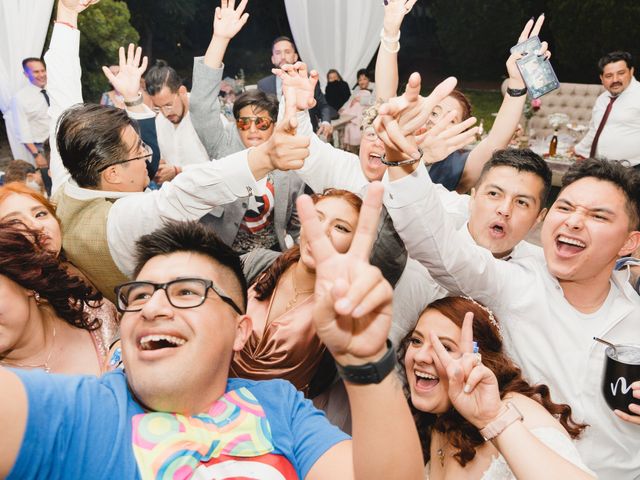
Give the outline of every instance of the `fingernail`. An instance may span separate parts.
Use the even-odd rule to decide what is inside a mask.
[[[542,12],[540,16],[545,16],[545,15],[544,11],[543,14]]]
[[[336,306],[339,310],[344,311],[350,311],[352,307],[350,300],[346,298],[343,298],[336,303]]]
[[[354,317],[361,317],[364,313],[364,309],[361,307],[363,306],[358,306],[353,310],[352,315]]]
[[[471,392],[471,388],[467,383],[464,387],[463,391],[467,394]]]
[[[419,151],[416,151],[411,155],[413,159],[418,160],[420,159],[422,155],[421,154]]]
[[[532,16],[529,21],[534,21],[534,17]]]

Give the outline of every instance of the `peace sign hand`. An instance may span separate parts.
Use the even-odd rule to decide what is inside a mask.
[[[126,56],[124,47],[119,47],[119,73],[115,75],[105,66],[102,67],[103,72],[115,89],[123,96],[125,100],[133,100],[138,96],[140,89],[140,79],[147,67],[148,60],[146,56],[142,57],[142,50],[140,46],[136,48],[132,42],[128,47]]]
[[[361,208],[358,224],[349,251],[343,254],[337,252],[324,231],[313,203],[308,196],[298,197],[297,207],[305,237],[309,240],[310,250],[316,265],[315,300],[313,318],[317,333],[337,362],[343,365],[359,365],[379,359],[386,350],[386,341],[391,323],[392,309],[392,288],[382,275],[379,269],[369,264],[369,257],[376,235],[382,202],[383,186],[378,182],[372,182],[369,187]]]
[[[524,88],[524,81],[515,61],[525,56],[521,53],[516,52],[511,54],[507,60],[506,65],[510,81],[509,88]],[[517,44],[519,44],[532,37],[539,35],[541,29],[545,19],[544,14],[541,14],[535,22],[532,18],[526,23],[518,39]],[[543,56],[548,60],[552,54],[548,49],[548,43],[543,41],[538,52],[531,52],[538,55]]]
[[[434,350],[448,377],[448,395],[455,409],[470,422],[479,429],[483,428],[498,416],[502,408],[502,404],[497,379],[494,373],[479,361],[480,357],[473,352],[473,314],[469,311],[465,316],[462,328],[460,345],[462,354],[459,358],[454,358],[444,347],[434,332],[431,332],[430,337]]]

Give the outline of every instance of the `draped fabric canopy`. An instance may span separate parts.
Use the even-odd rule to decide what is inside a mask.
[[[21,62],[25,57],[41,57],[54,0],[0,0],[0,109],[3,114],[9,140],[14,158],[18,158],[31,161],[31,156],[23,145],[18,142],[14,135],[12,115],[10,111],[12,96],[29,82],[23,74]]]
[[[326,72],[332,68],[337,69],[345,81],[350,85],[355,84],[357,70],[367,67],[379,44],[379,35],[382,28],[384,12],[382,0],[284,0],[290,27],[300,56],[309,66],[319,72],[322,87],[326,85]]]

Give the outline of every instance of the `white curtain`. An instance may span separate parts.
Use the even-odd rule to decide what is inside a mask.
[[[13,123],[10,109],[12,96],[28,82],[23,74],[21,62],[24,57],[41,57],[54,0],[0,0],[0,109],[3,114],[9,140],[14,158],[18,158],[31,161],[31,156],[23,145],[18,142],[13,133]]]
[[[284,0],[290,27],[300,56],[309,66],[319,72],[322,87],[326,85],[326,72],[332,68],[338,70],[345,81],[351,86],[356,83],[356,74],[358,69],[367,67],[379,44],[379,35],[382,28],[384,12],[382,0]]]

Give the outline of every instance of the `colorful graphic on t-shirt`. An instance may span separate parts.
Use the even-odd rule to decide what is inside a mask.
[[[284,456],[269,454],[274,450],[270,426],[263,409],[255,397],[244,387],[227,393],[214,403],[208,413],[189,417],[181,415],[157,412],[135,415],[132,419],[132,440],[134,453],[142,479],[184,480],[189,479],[267,479],[282,480],[297,479],[295,469]]]
[[[266,193],[261,196],[251,196],[248,201],[248,206],[242,221],[241,228],[250,232],[255,233],[260,231],[270,224],[274,203],[274,184],[269,178],[266,183]]]

